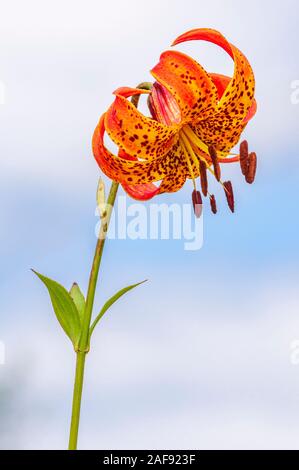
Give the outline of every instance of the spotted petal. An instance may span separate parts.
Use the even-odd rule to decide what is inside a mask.
[[[217,89],[219,101],[221,99],[230,82],[233,78],[224,75],[212,73],[210,73],[210,75]],[[248,111],[247,115],[244,119],[244,124],[248,123],[254,116],[256,114],[257,108],[257,104],[255,99],[254,99],[251,106]]]
[[[159,186],[157,186],[153,183],[147,183],[143,184],[131,185],[124,183],[122,185],[127,194],[134,199],[143,201],[148,200],[159,194],[167,192],[171,193],[176,192],[181,189],[184,184],[186,180],[186,176],[185,172],[178,168],[178,171],[174,171],[168,175],[164,177]]]
[[[122,183],[122,186],[128,195],[134,199],[143,201],[151,199],[155,196],[167,192],[175,192],[179,190],[184,184],[186,180],[186,168],[178,163],[174,167],[170,173],[162,179],[161,183],[157,186],[153,183],[147,183],[139,184],[131,185],[133,184]],[[126,156],[131,160],[134,158]],[[124,153],[122,157],[125,157]],[[178,156],[181,157],[180,153]],[[173,149],[171,152],[173,153]]]
[[[184,184],[186,180],[186,175],[184,171],[181,170],[183,169],[178,169],[178,171],[174,171],[164,178],[159,188],[159,194],[161,194],[166,192],[173,193],[171,192],[176,192],[181,189]]]
[[[248,115],[251,115],[255,107],[254,100],[255,81],[252,69],[248,61],[241,51],[227,41],[219,32],[209,29],[195,29],[180,36],[174,41],[174,45],[178,44],[185,41],[198,39],[208,41],[216,44],[223,48],[233,59],[235,63],[234,75],[227,85],[219,101],[217,108],[217,112],[214,116],[203,121],[193,123],[193,127],[200,139],[208,145],[213,144],[220,152],[229,152],[232,147],[237,143],[244,128],[248,120]]]
[[[152,198],[159,193],[159,188],[153,183],[143,183],[134,185],[126,183],[122,183],[122,186],[126,193],[132,198],[138,200],[144,200],[142,201],[148,200]],[[122,158],[130,161],[134,161],[139,160],[136,158],[129,155],[124,151],[121,148],[118,153],[118,156]]]
[[[130,97],[134,95],[149,94],[150,92],[150,90],[141,88],[121,87],[120,87],[113,92],[114,95],[118,95],[126,98]]]
[[[188,56],[177,51],[165,51],[160,57],[160,61],[151,71],[151,73],[157,81],[163,85],[174,97],[181,110],[182,122],[198,119],[203,119],[213,114],[217,105],[217,91],[213,82],[207,73],[198,63]]]
[[[143,161],[133,160],[133,156],[131,160],[114,155],[104,146],[105,120],[105,114],[103,114],[95,130],[92,143],[93,151],[95,158],[103,172],[110,178],[123,184],[124,183],[137,185],[161,180],[170,173],[177,171],[180,161],[171,149],[166,155],[152,160],[153,161]]]
[[[148,200],[152,198],[159,193],[159,187],[158,187],[153,183],[147,183],[134,185],[130,185],[126,183],[123,183],[122,185],[127,194],[134,199],[143,201]]]
[[[178,125],[168,126],[164,125],[150,118],[143,115],[122,95],[117,95],[114,102],[107,111],[105,117],[105,128],[108,134],[115,144],[129,154],[143,159],[150,160],[161,157],[166,154],[173,145],[174,137],[178,131]]]
[[[122,184],[123,188],[129,196],[137,200],[141,200],[143,201],[148,200],[159,194],[167,192],[171,193],[176,192],[181,189],[184,184],[186,180],[186,175],[185,171],[181,168],[177,168],[177,170],[173,171],[163,178],[159,186],[157,186],[153,183],[149,183],[141,184],[136,185]]]

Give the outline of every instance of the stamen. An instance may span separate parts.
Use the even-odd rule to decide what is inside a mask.
[[[200,176],[201,186],[203,194],[206,198],[207,195],[208,189],[207,170],[207,167],[205,162],[201,160],[200,161]]]
[[[212,213],[215,214],[217,213],[217,209],[216,200],[214,195],[210,195],[210,205]]]
[[[246,176],[248,169],[248,157],[249,159],[248,150],[248,143],[245,139],[240,145],[240,163],[242,174]]]
[[[245,176],[246,180],[247,183],[251,184],[254,182],[256,173],[257,165],[257,157],[255,152],[253,152],[249,154],[248,164],[248,168],[247,172]]]
[[[198,171],[199,174],[200,172],[200,167],[198,159],[188,138],[184,133],[185,132],[181,131],[180,134],[181,139],[183,140],[184,144],[189,156],[191,157]]]
[[[190,160],[190,156],[184,142],[183,138],[180,138],[180,144],[184,152],[190,175],[191,176],[194,188],[194,191],[196,191],[196,186],[195,177],[192,166]]]
[[[209,147],[203,142],[200,139],[192,129],[189,125],[185,125],[182,130],[186,135],[192,143],[194,145],[201,151],[200,158],[206,160],[205,157],[209,152]],[[234,161],[239,161],[239,156],[235,153],[231,152],[227,154],[223,152],[218,152],[218,159],[219,161],[224,160],[226,161],[226,155],[233,156],[237,159],[233,160]]]
[[[239,162],[240,160],[240,156],[238,155],[231,157],[219,158],[218,156],[218,162],[221,163],[232,163]],[[232,155],[234,154],[230,154],[228,155]]]
[[[221,171],[217,154],[217,152],[214,146],[210,144],[209,149],[209,153],[212,160],[213,165],[214,169],[215,177],[217,181],[220,181],[221,177]]]
[[[214,177],[215,175],[214,171],[210,168],[209,164],[211,164],[200,154],[199,156],[198,151],[199,149],[195,146],[194,142],[191,142],[188,137],[184,132],[185,126],[184,128],[180,133],[181,136],[184,140],[186,147],[188,147],[189,154],[192,155],[193,160],[195,164],[197,167],[199,174],[201,171],[200,166],[200,162],[204,162],[206,166],[206,168]],[[194,150],[194,146],[196,147]]]
[[[206,154],[208,153],[208,146],[202,142],[199,138],[194,132],[189,125],[185,125],[183,129],[185,133],[190,140],[192,142],[201,150]]]
[[[193,149],[192,145],[194,145],[194,143],[189,141],[187,134],[184,133],[186,126],[181,130],[180,135],[189,151],[190,154],[192,154],[193,159],[199,168],[199,172],[201,177],[201,183],[203,192],[206,197],[207,193],[205,195],[205,184],[203,180],[202,182],[202,175],[204,171],[204,168],[202,168],[202,164],[205,164],[206,170],[207,170],[214,176],[215,176],[215,172],[211,169],[208,162],[200,155],[197,158]],[[224,183],[223,183],[220,178],[219,182],[223,187],[225,189]]]
[[[201,182],[201,186],[204,197],[205,196],[209,195],[211,210],[215,215],[217,212],[217,208],[215,196],[208,193],[208,188],[207,171],[210,171],[214,175],[216,179],[224,188],[228,205],[231,211],[234,212],[234,197],[232,185],[230,181],[224,182],[221,181],[221,171],[219,162],[223,159],[218,157],[218,154],[214,146],[207,146],[203,144],[189,126],[184,126],[180,133],[180,143],[184,152],[188,166],[190,174],[193,180],[194,188],[192,196],[194,211],[197,217],[200,216],[196,210],[196,205],[202,205],[202,200],[200,192],[196,190],[192,165],[190,159],[193,161],[199,173]],[[242,144],[243,160],[247,154],[246,163],[248,166],[248,145],[246,141]],[[230,161],[239,161],[240,157],[234,154],[229,154],[234,156],[228,159]],[[252,160],[252,174],[248,175],[250,180],[254,171],[254,163]],[[213,170],[211,167],[211,162],[213,165]]]
[[[192,193],[192,199],[195,216],[198,218],[200,218],[202,213],[202,199],[200,191],[196,190],[195,189]]]
[[[234,198],[233,189],[231,181],[227,181],[223,183],[223,184],[228,205],[232,213],[233,212],[234,214]]]
[[[184,139],[184,141],[190,150],[190,153],[192,153],[193,158],[198,167],[199,165],[199,161],[205,163],[206,167],[207,170],[214,176],[216,176],[215,173],[210,166],[210,161],[209,163],[205,157],[208,155],[204,155],[204,156],[200,153],[198,153],[202,151],[195,145],[194,140],[192,141],[189,140],[189,136],[185,133],[185,129],[189,127],[187,126],[183,126],[185,127],[181,130],[180,134]],[[193,134],[196,138],[198,137],[193,133],[191,129],[189,129]],[[221,180],[219,180],[220,184],[222,184]],[[201,171],[199,167],[199,172]]]

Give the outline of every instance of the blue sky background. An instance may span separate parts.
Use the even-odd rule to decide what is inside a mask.
[[[87,364],[79,448],[225,448],[299,448],[299,366],[291,362],[291,346],[299,337],[298,264],[298,168],[299,106],[291,103],[291,82],[299,79],[297,27],[299,18],[297,1],[251,1],[247,8],[232,0],[150,2],[145,5],[137,1],[83,2],[58,1],[40,2],[2,1],[0,24],[0,79],[5,88],[5,102],[0,105],[1,296],[0,339],[5,345],[6,361],[0,368],[0,448],[66,448],[68,435],[74,362],[72,349],[56,322],[46,291],[30,271],[31,266],[69,287],[75,279],[85,292],[95,243],[95,191],[100,172],[91,154],[91,135],[100,115],[112,101],[112,90],[122,85],[132,86],[151,77],[148,71],[177,35],[195,27],[212,27],[218,29],[247,55],[255,71],[257,86],[258,113],[246,130],[246,137],[259,158],[257,179],[253,186],[245,185],[237,167],[227,166],[224,173],[235,182],[236,214],[230,215],[220,191],[218,216],[214,217],[206,209],[204,217],[204,245],[200,251],[184,252],[181,241],[108,241],[103,259],[103,273],[96,300],[96,310],[114,292],[125,285],[147,278],[149,282],[124,298],[111,309],[96,332]],[[207,43],[190,43],[178,48],[193,56],[209,71],[232,74],[232,64],[224,52]],[[192,185],[187,183],[182,191],[171,196],[162,196],[154,202],[189,202]]]

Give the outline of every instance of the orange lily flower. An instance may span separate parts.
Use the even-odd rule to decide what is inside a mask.
[[[161,193],[178,191],[188,178],[193,181],[194,189],[192,197],[194,205],[201,204],[202,198],[196,187],[196,178],[200,178],[202,193],[210,198],[212,212],[217,212],[215,197],[208,192],[207,171],[211,173],[224,188],[229,207],[234,212],[234,199],[231,182],[221,182],[221,164],[240,161],[242,171],[248,183],[253,183],[256,169],[256,153],[248,153],[248,145],[246,141],[241,144],[240,154],[231,154],[249,120],[253,117],[256,111],[256,102],[254,98],[255,82],[253,71],[248,61],[241,51],[231,44],[217,31],[210,29],[194,29],[178,37],[172,45],[191,40],[205,40],[216,44],[226,51],[234,61],[234,74],[232,78],[223,75],[208,73],[194,60],[186,54],[173,50],[162,53],[159,63],[150,71],[155,80],[151,90],[124,87],[116,90],[114,102],[102,116],[95,130],[93,138],[93,153],[102,171],[110,178],[121,183],[127,193],[135,199],[144,200]],[[127,98],[144,93],[148,94],[148,105],[151,117],[144,116]],[[118,155],[113,155],[104,144],[105,131],[118,148]],[[161,181],[159,188],[152,183]]]

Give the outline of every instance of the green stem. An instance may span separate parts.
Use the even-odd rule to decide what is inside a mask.
[[[102,220],[98,241],[96,247],[91,271],[89,281],[82,327],[82,333],[79,345],[80,351],[88,352],[89,346],[89,330],[93,306],[97,281],[102,255],[110,220],[118,189],[119,183],[113,181],[111,186],[106,205],[106,212],[105,216]]]
[[[75,450],[77,447],[78,432],[79,426],[80,415],[81,401],[83,385],[84,371],[86,354],[83,352],[77,352],[76,365],[75,380],[74,384],[73,397],[72,414],[70,431],[69,442],[69,450]]]
[[[107,202],[107,212],[101,223],[100,232],[96,247],[92,266],[90,274],[88,289],[83,317],[82,332],[77,353],[76,368],[73,395],[72,415],[70,428],[69,445],[69,450],[73,450],[77,449],[77,443],[80,414],[81,402],[83,386],[85,359],[89,349],[89,332],[95,294],[99,270],[103,251],[112,211],[114,205],[119,184],[115,182],[112,182]]]
[[[82,331],[79,343],[79,347],[77,353],[76,368],[73,395],[72,416],[71,420],[69,442],[69,450],[77,450],[78,431],[79,427],[82,392],[83,388],[85,358],[89,350],[90,332],[90,326],[93,308],[95,293],[100,265],[112,211],[115,201],[119,183],[113,181],[110,190],[109,195],[107,200],[106,213],[102,220],[100,230],[99,238],[96,247],[90,275],[87,295],[82,324]],[[136,88],[151,90],[152,84],[148,82],[143,82]],[[131,101],[138,108],[139,95],[133,95]]]

